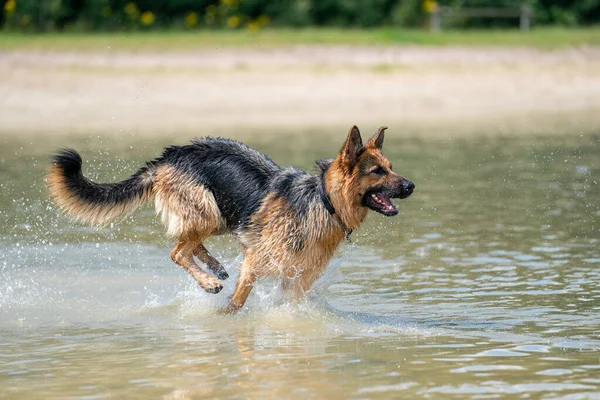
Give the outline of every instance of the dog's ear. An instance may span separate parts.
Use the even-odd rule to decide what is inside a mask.
[[[347,138],[340,152],[342,159],[348,163],[348,165],[353,166],[356,161],[357,161],[358,157],[363,150],[363,145],[361,136],[359,130],[357,126],[353,126],[350,130]]]
[[[383,145],[384,137],[384,131],[389,128],[387,126],[383,126],[378,129],[378,130],[376,134],[368,141],[367,146],[368,147],[372,147],[381,150]]]

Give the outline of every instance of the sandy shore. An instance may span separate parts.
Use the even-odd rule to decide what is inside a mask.
[[[600,130],[600,48],[585,48],[557,50],[396,47],[319,47],[312,46],[275,49],[214,49],[182,53],[122,53],[109,50],[94,53],[32,52],[0,52],[0,135],[23,134],[135,132],[139,134],[226,134],[234,130],[267,131],[309,129],[345,129],[353,123],[371,129],[383,123],[400,130],[437,134],[499,133],[512,134]]]

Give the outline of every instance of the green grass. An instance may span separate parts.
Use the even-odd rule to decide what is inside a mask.
[[[390,28],[363,30],[324,28],[298,29],[269,29],[254,33],[243,31],[206,31],[184,32],[166,31],[162,32],[108,33],[58,33],[38,34],[0,33],[0,50],[66,50],[87,51],[120,50],[126,51],[139,50],[166,51],[178,51],[202,48],[236,47],[274,47],[290,45],[407,45],[442,46],[452,45],[463,46],[510,46],[552,49],[570,46],[593,45],[600,45],[600,28],[575,29],[553,28],[540,28],[527,32],[521,32],[517,30],[480,30],[431,32],[420,30],[394,29]]]

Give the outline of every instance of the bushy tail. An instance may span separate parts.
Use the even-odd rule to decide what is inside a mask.
[[[64,212],[79,221],[86,222],[94,226],[102,226],[123,215],[130,213],[150,198],[153,183],[152,178],[156,163],[151,162],[124,181],[116,183],[101,184],[95,183],[83,176],[82,171],[82,159],[76,150],[66,148],[59,151],[54,155],[52,164],[48,169],[47,179],[51,197]]]

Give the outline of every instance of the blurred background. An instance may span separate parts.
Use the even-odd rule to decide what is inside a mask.
[[[4,0],[0,18],[0,87],[4,109],[0,133],[97,133],[103,135],[117,132],[209,134],[219,129],[288,132],[315,129],[343,131],[352,123],[402,128],[404,132],[433,134],[553,132],[576,126],[584,132],[597,127],[600,102],[600,50],[600,1],[494,0],[433,1],[429,0],[325,0],[321,1],[299,0],[272,1],[250,0],[138,0]]]
[[[564,0],[444,0],[437,2],[433,0],[324,0],[320,1],[302,0],[283,0],[274,2],[265,0],[139,0],[135,1],[119,0],[51,0],[47,1],[31,0],[5,0],[2,15],[2,22],[7,28],[24,31],[103,31],[146,30],[171,28],[188,29],[223,28],[235,29],[246,28],[254,31],[267,27],[295,27],[328,26],[356,28],[370,28],[384,26],[419,28],[426,26],[430,15],[439,7],[451,7],[456,10],[479,10],[478,18],[456,18],[450,25],[462,28],[493,27],[519,27],[518,21],[502,20],[510,9],[529,8],[536,24],[545,26],[552,25],[569,26],[594,25],[600,17],[600,5],[597,0],[574,1]],[[480,17],[489,17],[486,21]]]

